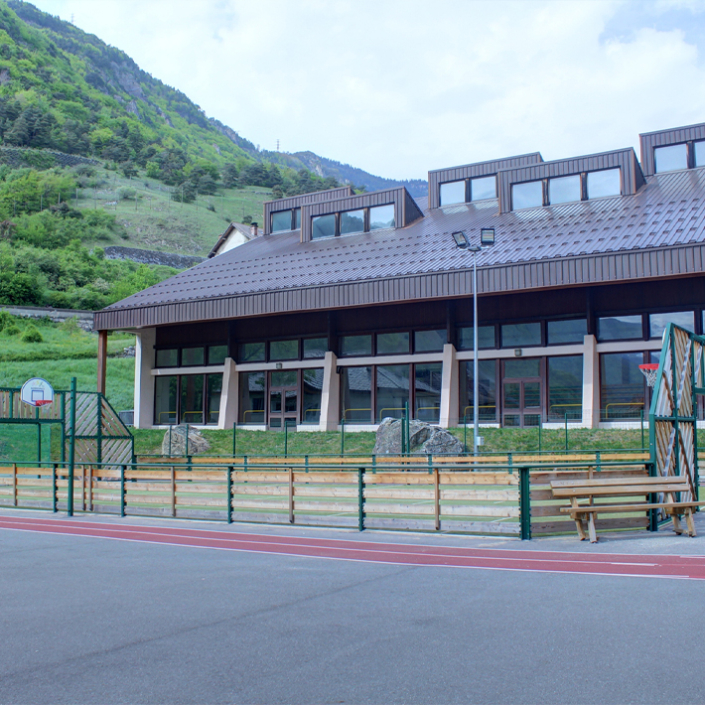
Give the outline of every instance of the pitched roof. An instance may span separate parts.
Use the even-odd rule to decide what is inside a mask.
[[[499,213],[496,199],[426,210],[424,217],[403,228],[302,242],[298,231],[260,237],[96,313],[96,328],[107,329],[359,305],[467,295],[471,292],[469,270],[472,258],[455,247],[450,233],[464,229],[472,239],[478,237],[480,227],[495,227],[496,245],[478,254],[478,293],[485,294],[532,288],[588,284],[626,279],[681,275],[703,271],[705,258],[705,168],[650,176],[636,194]]]

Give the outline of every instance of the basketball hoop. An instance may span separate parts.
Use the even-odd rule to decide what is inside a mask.
[[[646,379],[648,386],[652,388],[655,387],[659,365],[658,363],[645,363],[638,366],[641,371],[644,375]]]

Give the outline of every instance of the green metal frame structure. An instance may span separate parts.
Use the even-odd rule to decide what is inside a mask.
[[[697,436],[698,397],[705,394],[705,336],[699,336],[670,322],[665,332],[649,415],[649,426],[652,472],[660,476],[686,476],[690,487],[689,496],[681,496],[681,501],[699,500],[699,480]],[[665,518],[664,514],[659,514],[660,520]],[[652,524],[656,521],[655,515]]]

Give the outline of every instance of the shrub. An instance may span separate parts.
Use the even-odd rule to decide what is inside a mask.
[[[43,338],[41,334],[37,328],[33,325],[29,325],[24,332],[21,337],[21,341],[27,343],[38,343],[43,342]]]
[[[216,211],[215,206],[211,203],[210,202],[207,206],[207,210],[214,212]]]
[[[127,187],[123,187],[118,190],[119,200],[135,200],[136,196],[136,189]]]
[[[8,335],[13,336],[18,334],[21,332],[19,327],[16,324],[12,323],[4,329],[5,333]]]

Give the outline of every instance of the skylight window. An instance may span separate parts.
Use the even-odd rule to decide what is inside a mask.
[[[621,194],[621,185],[620,168],[591,172],[587,173],[587,198],[591,199],[612,196],[616,196]]]
[[[656,173],[660,173],[678,170],[683,170],[688,168],[687,144],[677,144],[663,147],[654,148],[655,168]]]
[[[528,182],[515,184],[512,185],[512,205],[514,209],[538,207],[543,205],[543,185],[541,181]]]
[[[575,175],[549,179],[549,204],[557,204],[571,202],[581,200],[581,178],[579,174]]]
[[[470,180],[471,188],[471,200],[474,201],[492,199],[496,198],[496,176],[488,176],[490,177],[475,178]]]
[[[441,184],[440,187],[440,200],[441,206],[463,203],[466,202],[466,181],[455,181]]]

